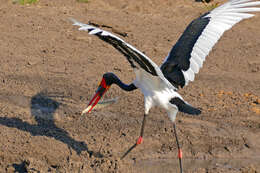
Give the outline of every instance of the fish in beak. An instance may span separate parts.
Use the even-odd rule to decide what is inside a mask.
[[[106,80],[105,81],[104,76],[101,81],[95,94],[89,103],[87,108],[86,109],[82,111],[82,115],[86,113],[90,113],[93,108],[95,107],[101,98],[110,87],[112,85],[107,85]]]

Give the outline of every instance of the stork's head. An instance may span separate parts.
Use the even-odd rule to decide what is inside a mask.
[[[115,82],[116,78],[116,76],[112,73],[105,73],[103,76],[101,81],[97,89],[95,94],[89,103],[87,109],[86,109],[81,113],[85,114],[83,113],[89,113],[97,104],[102,97],[108,90],[113,83]]]

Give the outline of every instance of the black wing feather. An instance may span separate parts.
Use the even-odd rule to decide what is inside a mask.
[[[110,36],[103,36],[101,35],[103,34],[99,33],[97,34],[96,34],[99,38],[106,42],[110,44],[124,55],[127,59],[133,68],[137,68],[137,66],[133,63],[136,62],[142,68],[146,71],[154,76],[157,76],[157,74],[154,68],[147,59],[133,50],[131,49],[123,42],[122,41]]]
[[[175,45],[174,45],[169,54],[166,61],[161,65],[161,69],[164,75],[174,86],[178,86],[183,87],[185,84],[185,79],[182,70],[187,71],[190,67],[190,63],[191,53],[194,46],[199,37],[209,22],[209,18],[203,18],[209,13],[205,13],[205,14],[196,19],[191,22],[188,26]]]
[[[118,37],[106,31],[104,31],[100,29],[93,26],[81,23],[73,19],[71,19],[74,23],[74,25],[77,25],[82,27],[79,29],[87,30],[90,34],[92,30],[93,31],[95,32],[94,35],[98,36],[100,39],[110,44],[125,56],[129,62],[132,68],[139,68],[139,67],[143,69],[147,72],[154,76],[158,76],[158,75],[155,68],[157,67],[159,71],[160,70],[156,64],[156,66],[150,62],[146,56],[145,58],[145,55],[128,44]]]
[[[164,76],[173,84],[182,87],[188,84],[189,81],[193,81],[196,74],[202,66],[203,62],[213,47],[221,37],[223,33],[231,28],[240,21],[244,19],[250,18],[254,16],[251,12],[256,12],[260,11],[259,4],[260,6],[260,1],[252,0],[229,0],[229,1],[194,20],[190,23],[175,45],[173,47],[163,64],[160,66]]]

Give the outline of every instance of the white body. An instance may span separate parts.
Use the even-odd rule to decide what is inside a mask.
[[[150,109],[154,106],[158,106],[166,110],[171,121],[174,122],[177,114],[178,110],[177,106],[174,105],[169,102],[171,98],[178,97],[182,99],[182,97],[173,89],[168,87],[166,83],[162,80],[156,76],[153,76],[141,69],[135,69],[136,78],[133,83],[134,83],[136,87],[140,89],[144,96],[145,115],[146,114],[148,114]]]

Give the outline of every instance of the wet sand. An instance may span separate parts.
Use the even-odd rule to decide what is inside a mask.
[[[144,110],[142,94],[138,90],[128,94],[113,85],[104,99],[119,98],[116,103],[94,111],[90,114],[81,117],[81,113],[94,93],[103,73],[112,72],[119,76],[125,83],[130,83],[134,78],[134,73],[125,58],[111,46],[73,26],[67,18],[72,17],[84,23],[90,22],[105,26],[102,28],[120,35],[119,36],[142,51],[158,64],[161,64],[171,48],[189,23],[195,18],[206,12],[207,8],[202,3],[193,1],[161,0],[134,0],[130,1],[116,0],[91,0],[87,3],[79,3],[75,0],[39,0],[38,4],[30,5],[14,4],[10,1],[2,2],[0,8],[0,65],[0,172],[88,172],[113,172],[166,173],[179,171],[176,146],[172,125],[163,109],[154,108],[150,111],[145,130],[144,142],[124,159],[120,160],[121,155],[138,139]],[[260,13],[253,18],[242,22],[226,32],[207,58],[195,81],[179,91],[185,100],[202,110],[202,114],[195,117],[179,113],[176,120],[179,137],[183,150],[184,171],[202,173],[243,173],[260,172],[260,36]]]

